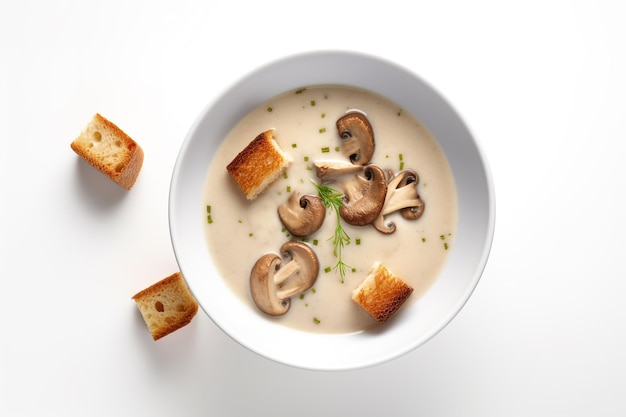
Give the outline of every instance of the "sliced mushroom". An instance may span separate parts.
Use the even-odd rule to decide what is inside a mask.
[[[326,209],[320,197],[315,195],[302,195],[297,192],[293,192],[286,202],[282,204],[278,207],[278,214],[281,221],[289,232],[294,236],[299,237],[309,236],[318,230],[322,226],[326,213]]]
[[[290,297],[304,292],[311,288],[315,282],[319,273],[319,262],[316,254],[309,246],[302,242],[292,241],[284,244],[280,249],[281,255],[273,254],[267,254],[258,259],[252,269],[250,277],[250,289],[253,300],[259,309],[270,315],[277,316],[287,313],[291,305]]]
[[[316,170],[317,177],[324,183],[327,183],[337,181],[342,177],[349,174],[353,174],[362,170],[364,168],[360,165],[357,165],[343,161],[329,160],[316,160],[313,164]]]
[[[369,165],[363,168],[362,173],[356,174],[351,180],[341,183],[342,188],[345,196],[343,205],[340,209],[340,216],[348,223],[354,225],[361,226],[369,224],[378,218],[384,203],[387,190],[386,174],[378,165]]]
[[[379,215],[373,224],[375,228],[383,233],[388,234],[393,233],[396,229],[396,225],[392,222],[387,223],[384,216],[393,212],[400,210],[402,217],[409,220],[417,220],[423,213],[425,208],[425,204],[419,195],[417,189],[417,185],[419,181],[419,176],[415,170],[409,169],[400,172],[389,180],[384,205]]]
[[[257,260],[252,269],[250,277],[250,287],[252,298],[259,309],[268,314],[276,316],[285,314],[290,309],[290,299],[282,299],[278,297],[278,293],[279,287],[274,278],[275,273],[279,270],[281,262],[280,256],[273,254],[266,254]]]
[[[341,139],[341,151],[353,164],[364,165],[368,163],[372,157],[375,147],[374,133],[371,124],[364,113],[353,111],[346,114],[336,121],[337,130]]]
[[[297,295],[306,291],[314,285],[319,273],[319,262],[316,254],[307,244],[297,241],[289,241],[282,245],[280,249],[282,258],[286,264],[281,269],[285,270],[280,272],[274,278],[281,283],[279,297],[286,298]]]

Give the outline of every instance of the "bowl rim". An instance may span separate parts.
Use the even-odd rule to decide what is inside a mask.
[[[401,356],[424,344],[445,328],[460,312],[475,290],[484,272],[492,247],[495,230],[495,189],[492,174],[483,148],[459,113],[442,94],[412,71],[396,63],[384,58],[366,53],[343,50],[321,50],[297,53],[270,61],[252,70],[224,89],[204,106],[194,121],[183,141],[176,159],[170,182],[168,209],[168,216],[171,241],[177,263],[191,290],[198,300],[201,308],[218,327],[231,338],[249,350],[275,362],[300,368],[316,370],[346,370],[363,368],[383,363]],[[439,111],[444,110],[451,113],[463,132],[478,164],[477,167],[486,199],[486,214],[482,236],[480,252],[475,255],[474,269],[462,292],[449,307],[449,312],[430,326],[428,331],[404,344],[391,348],[372,341],[374,338],[370,334],[325,335],[305,333],[299,333],[300,343],[311,343],[313,337],[331,345],[342,339],[358,339],[366,345],[385,350],[376,357],[365,356],[354,360],[347,358],[335,358],[331,360],[322,360],[318,357],[308,361],[296,356],[285,357],[284,352],[276,353],[272,347],[267,345],[257,345],[256,339],[246,338],[232,328],[231,324],[216,315],[214,308],[206,303],[194,279],[187,279],[189,258],[185,255],[182,248],[184,244],[178,237],[178,232],[180,211],[177,202],[180,195],[179,181],[184,172],[190,149],[197,139],[197,133],[202,129],[207,117],[236,90],[242,88],[277,69],[292,65],[302,65],[306,62],[320,62],[331,60],[348,61],[352,60],[377,66],[409,78],[438,100]],[[257,97],[259,91],[251,91],[255,105],[246,106],[238,103],[240,114],[244,115],[254,107],[272,96]],[[232,125],[240,118],[233,116]],[[290,90],[288,88],[283,91],[276,91],[274,95]],[[308,85],[324,83],[301,83]],[[381,92],[372,89],[376,94]],[[281,330],[277,334],[285,334]]]

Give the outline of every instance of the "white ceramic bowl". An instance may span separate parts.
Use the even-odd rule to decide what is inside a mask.
[[[495,217],[494,191],[489,170],[482,152],[467,127],[449,103],[429,85],[410,71],[379,58],[351,52],[332,51],[305,53],[276,61],[256,70],[228,89],[199,115],[184,141],[174,168],[170,191],[169,216],[172,243],[180,269],[202,308],[225,333],[250,350],[275,361],[301,368],[320,370],[342,370],[359,368],[381,363],[405,354],[429,340],[451,321],[467,301],[477,284],[487,261],[494,231]],[[259,104],[281,93],[301,87],[321,84],[343,84],[370,90],[391,99],[416,116],[439,141],[451,165],[458,193],[458,220],[455,244],[442,274],[422,298],[408,306],[385,331],[340,335],[315,334],[297,331],[274,323],[246,305],[235,295],[220,276],[208,252],[203,225],[206,215],[203,199],[206,174],[213,155],[222,140],[239,120]]]

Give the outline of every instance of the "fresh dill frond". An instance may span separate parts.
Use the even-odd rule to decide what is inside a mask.
[[[312,181],[318,192],[318,194],[326,208],[331,208],[335,211],[337,222],[333,236],[329,240],[333,239],[333,255],[337,258],[337,262],[333,269],[339,273],[342,284],[345,279],[346,269],[352,268],[343,262],[342,254],[342,250],[344,246],[350,243],[350,237],[344,229],[341,223],[340,209],[343,204],[343,194],[339,191],[325,185],[319,184],[314,181]]]

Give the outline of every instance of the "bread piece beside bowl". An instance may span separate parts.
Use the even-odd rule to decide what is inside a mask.
[[[139,292],[132,297],[136,304],[152,336],[155,341],[189,324],[198,311],[198,303],[190,291],[181,273],[176,272]]]
[[[81,157],[91,165],[120,186],[128,190],[132,188],[140,172],[143,163],[144,155],[142,148],[129,136],[116,125],[97,113],[92,118],[82,132],[71,144],[71,148]]]

